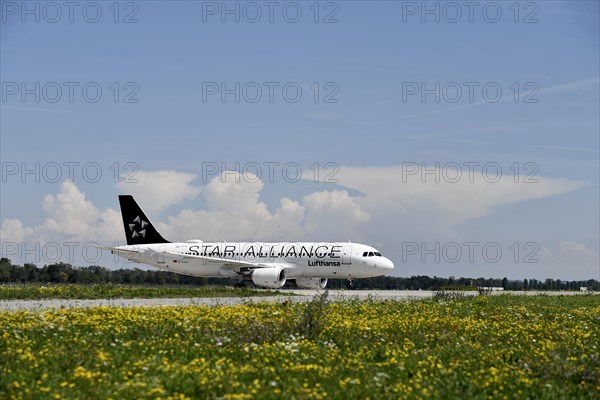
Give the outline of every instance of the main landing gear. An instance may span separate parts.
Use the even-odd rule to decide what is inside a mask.
[[[349,278],[346,282],[346,288],[350,290],[355,290],[356,288],[354,284],[354,280],[351,278]]]
[[[233,279],[234,282],[233,282],[232,286],[235,288],[246,288],[246,285],[244,281],[242,280],[237,279]],[[232,280],[231,278],[230,281]]]

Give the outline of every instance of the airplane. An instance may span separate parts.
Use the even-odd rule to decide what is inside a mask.
[[[255,286],[274,289],[283,287],[287,280],[295,280],[296,286],[302,289],[325,289],[329,278],[353,279],[379,276],[389,274],[395,265],[373,247],[358,243],[332,242],[269,243],[257,242],[204,242],[200,240],[190,240],[172,243],[162,237],[131,195],[118,195],[127,244],[123,246],[102,248],[120,257],[138,263],[146,264],[163,270],[181,274],[201,277],[234,278],[242,287],[244,281],[251,281]]]

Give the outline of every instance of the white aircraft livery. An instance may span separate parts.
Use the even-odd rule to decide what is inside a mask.
[[[256,286],[268,288],[280,288],[289,280],[294,280],[299,288],[310,289],[324,289],[329,278],[339,278],[348,279],[372,277],[389,274],[395,267],[390,260],[384,257],[374,248],[363,244],[338,242],[265,243],[255,242],[204,242],[200,240],[190,240],[183,242],[172,243],[164,239],[158,232],[131,195],[120,195],[119,200],[127,242],[126,246],[110,247],[104,248],[121,257],[135,262],[147,264],[174,273],[203,277],[224,277],[233,278],[240,282],[250,279]]]

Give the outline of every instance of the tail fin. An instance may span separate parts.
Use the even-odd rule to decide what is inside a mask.
[[[131,195],[119,195],[119,199],[124,227],[127,243],[127,245],[133,245],[159,243],[170,243],[161,236],[149,220]]]

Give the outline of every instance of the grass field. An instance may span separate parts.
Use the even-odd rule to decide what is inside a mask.
[[[65,309],[34,311],[0,312],[0,398],[133,399],[200,399],[211,398],[234,399],[296,399],[497,398],[597,399],[600,393],[600,296],[581,295],[560,297],[540,296],[493,296],[436,298],[416,301],[352,301],[330,302],[321,297],[309,303],[262,303],[225,307],[198,306]]]
[[[266,290],[236,289],[220,287],[160,286],[145,286],[106,284],[92,285],[66,284],[44,285],[37,285],[27,284],[25,285],[0,285],[0,300],[24,300],[47,299],[120,299],[143,298],[177,298],[200,297],[243,297],[274,296],[284,294],[278,291]]]

